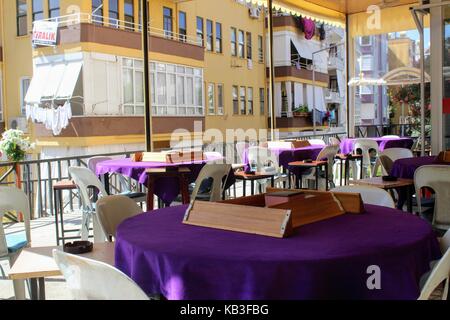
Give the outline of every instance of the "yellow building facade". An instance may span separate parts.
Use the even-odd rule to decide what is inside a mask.
[[[118,146],[127,145],[133,149],[144,145],[144,129],[142,91],[142,60],[140,24],[140,0],[1,0],[0,21],[2,57],[0,61],[3,90],[2,114],[5,128],[10,128],[13,123],[21,128],[25,125],[28,133],[38,146],[37,152],[48,148],[48,154],[61,155],[79,152],[118,151]],[[230,0],[201,0],[182,2],[163,0],[149,1],[150,31],[150,48],[153,118],[153,138],[155,147],[167,147],[173,131],[180,128],[191,132],[213,128],[223,132],[227,129],[267,128],[267,87],[266,83],[264,11],[254,11],[241,2]],[[66,128],[56,134],[40,123],[24,120],[31,91],[37,91],[32,78],[46,79],[40,74],[45,70],[52,74],[68,69],[77,69],[74,61],[83,67],[72,75],[77,78],[69,97],[38,101],[40,108],[61,106],[66,102],[70,102],[73,114]],[[54,47],[33,46],[31,36],[34,21],[42,20],[58,22],[58,40]],[[62,76],[60,87],[68,81]]]

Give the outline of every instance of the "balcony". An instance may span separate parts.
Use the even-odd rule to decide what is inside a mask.
[[[328,65],[328,70],[344,70],[345,68],[345,66],[344,59],[335,55],[331,55],[329,56]]]
[[[341,104],[344,103],[344,97],[340,95],[339,91],[338,91],[334,89],[325,89],[324,93],[325,95],[325,101],[328,103],[337,103]]]
[[[114,19],[107,20],[100,16],[82,13],[75,14],[48,19],[41,21],[52,21],[58,23],[58,40],[57,45],[80,43],[94,43],[103,45],[114,46],[138,50],[142,50],[141,32],[142,28],[141,24],[136,24]],[[204,61],[204,49],[201,42],[194,38],[172,32],[168,32],[157,28],[149,27],[150,48],[150,52],[152,52],[188,58],[200,61]]]

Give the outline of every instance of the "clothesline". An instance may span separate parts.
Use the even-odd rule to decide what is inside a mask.
[[[44,108],[37,104],[31,105],[26,105],[26,118],[34,121],[39,122],[44,124],[47,130],[52,130],[53,134],[57,135],[61,134],[62,130],[67,127],[72,116],[71,103],[67,100],[64,105],[56,108],[52,107],[48,108]]]

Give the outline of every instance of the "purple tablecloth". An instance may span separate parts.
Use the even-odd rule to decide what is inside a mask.
[[[417,168],[426,165],[438,164],[436,160],[437,156],[427,156],[425,157],[419,157],[399,159],[394,162],[390,175],[394,176],[398,178],[410,179],[414,179],[414,174]]]
[[[128,275],[148,294],[160,293],[170,300],[187,299],[210,299],[214,300],[233,299],[416,299],[420,293],[419,278],[429,270],[429,262],[441,257],[437,240],[429,224],[418,217],[389,208],[366,205],[367,213],[359,215],[346,215],[304,226],[298,229],[294,235],[285,239],[281,239],[186,225],[182,221],[186,206],[171,207],[136,216],[125,221],[118,227],[115,252],[115,265]],[[380,266],[381,273],[381,290],[369,290],[366,285],[368,277],[367,268],[372,265]]]
[[[191,171],[188,177],[188,182],[190,183],[194,182],[202,168],[207,162],[212,161],[220,160],[223,158],[209,156],[207,160],[203,161],[197,161],[186,163],[173,164],[150,162],[134,162],[129,159],[123,159],[104,161],[97,164],[96,169],[97,175],[102,175],[108,173],[118,173],[136,180],[137,181],[142,184],[147,184],[147,177],[145,170],[149,168],[155,168],[174,167],[182,165],[189,168]],[[159,178],[155,187],[155,193],[166,205],[170,205],[180,193],[179,184],[176,178]]]
[[[411,149],[413,144],[413,139],[409,138],[385,138],[382,137],[378,138],[368,138],[374,140],[378,143],[380,151],[391,148],[404,148]],[[340,147],[341,153],[345,154],[352,153],[356,139],[357,138],[346,138],[341,141]]]

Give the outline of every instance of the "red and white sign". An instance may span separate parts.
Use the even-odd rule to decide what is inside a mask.
[[[35,21],[33,27],[32,41],[33,45],[50,46],[55,46],[57,43],[57,38],[58,24],[57,22],[43,21]]]

